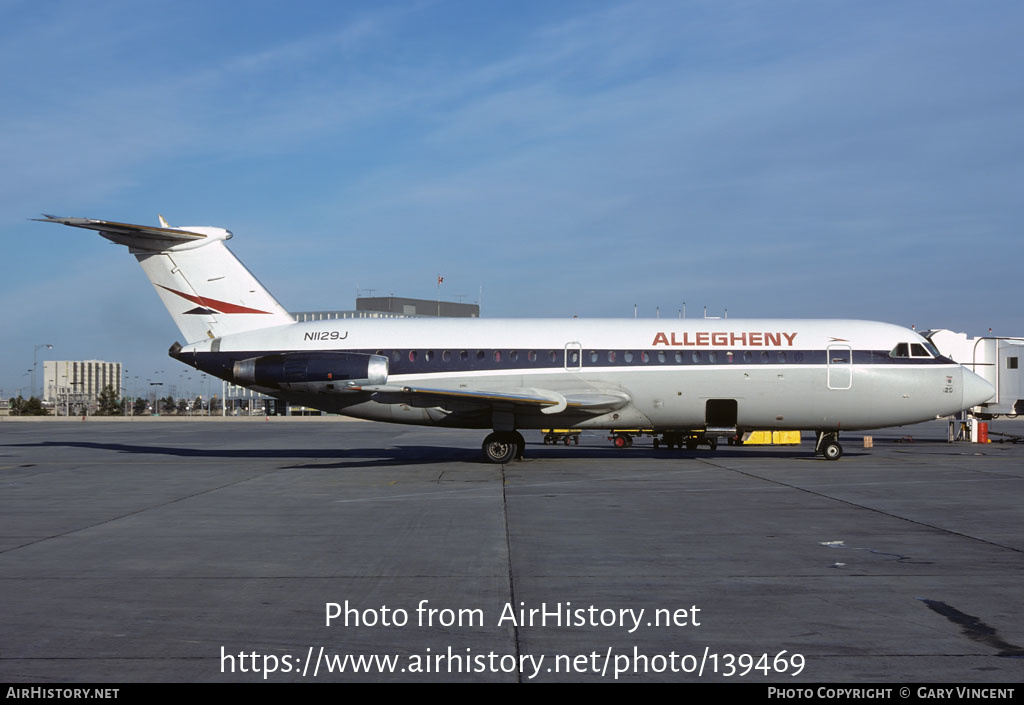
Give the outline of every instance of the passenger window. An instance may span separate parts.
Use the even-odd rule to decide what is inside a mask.
[[[649,362],[649,355],[646,351],[642,351],[640,356],[641,358],[641,362],[645,363],[645,364]]]
[[[612,350],[608,351],[608,362],[611,363],[615,363],[616,361],[616,352]]]
[[[743,362],[748,363],[752,362],[752,353],[749,351],[744,351],[743,354]]]
[[[449,350],[444,350],[442,353],[442,361],[448,363],[446,362],[450,362],[451,358],[451,354]]]
[[[558,361],[558,355],[557,351],[553,350],[549,351],[549,358],[551,363],[557,363]]]
[[[432,360],[434,356],[434,352],[431,350],[427,350],[429,351],[425,351],[424,355],[425,361],[429,362],[432,361]]]
[[[408,355],[410,363],[411,362],[415,362],[417,358],[417,351],[415,350],[410,350]]]
[[[501,357],[501,352],[497,350],[496,349],[493,353],[493,358],[495,362],[501,362],[502,356]]]
[[[518,359],[518,352],[515,350],[513,350],[509,352],[509,360],[512,361],[517,361]]]
[[[699,351],[692,351],[691,356],[692,362],[696,363],[700,363],[702,359],[701,352]]]
[[[627,363],[631,363],[633,360],[633,353],[630,351],[628,351],[624,353],[624,361]]]
[[[683,355],[682,353],[678,351],[674,353],[675,362],[680,365],[683,361]]]
[[[527,355],[528,361],[533,362],[537,361],[537,354],[534,350],[530,350]]]
[[[666,356],[664,352],[659,350],[658,355],[658,362],[662,364],[666,362]]]
[[[713,364],[717,362],[717,352],[715,351],[710,351],[708,355],[708,359],[709,363]]]
[[[401,356],[401,355],[399,351],[396,350],[392,352],[392,360],[396,363],[400,362]]]
[[[464,350],[460,351],[460,360],[464,362],[468,361],[469,357],[468,351]]]
[[[760,362],[765,363],[769,362],[770,356],[768,352],[763,350],[760,354]]]
[[[486,354],[484,350],[477,350],[476,357],[478,361],[482,361],[486,358]]]
[[[786,363],[787,361],[787,356],[785,351],[778,351],[778,362],[782,363]]]

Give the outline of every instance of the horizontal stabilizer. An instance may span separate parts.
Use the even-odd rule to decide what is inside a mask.
[[[181,243],[201,241],[207,239],[208,235],[187,230],[139,225],[76,217],[59,217],[44,214],[44,218],[31,220],[55,223],[97,231],[109,239],[119,243],[143,249],[162,250]]]

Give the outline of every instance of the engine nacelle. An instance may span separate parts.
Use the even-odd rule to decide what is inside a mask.
[[[251,385],[281,389],[303,388],[311,390],[344,389],[355,386],[386,384],[388,374],[388,358],[380,355],[345,352],[302,353],[273,354],[239,361],[233,365],[233,379],[239,384],[245,386]]]

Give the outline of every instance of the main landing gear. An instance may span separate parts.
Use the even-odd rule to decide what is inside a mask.
[[[817,440],[815,450],[816,454],[820,453],[826,460],[837,460],[843,455],[843,450],[838,441],[838,432],[831,432],[817,431]]]
[[[494,431],[484,439],[482,446],[483,457],[486,462],[504,464],[523,457],[525,446],[525,441],[522,435],[516,431]]]

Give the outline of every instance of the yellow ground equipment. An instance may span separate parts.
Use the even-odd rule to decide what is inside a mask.
[[[801,435],[800,431],[766,431],[753,431],[742,440],[743,445],[797,445],[801,444]]]

